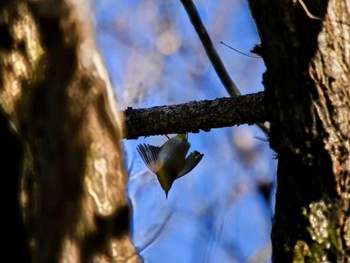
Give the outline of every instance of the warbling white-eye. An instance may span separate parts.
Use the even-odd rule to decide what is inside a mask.
[[[138,145],[137,149],[144,162],[152,172],[156,174],[161,186],[165,192],[167,198],[170,189],[174,181],[190,172],[202,159],[203,155],[197,151],[193,151],[186,157],[190,147],[190,144],[187,139],[187,134],[179,134],[165,142],[163,146],[160,147],[147,144],[142,144]]]

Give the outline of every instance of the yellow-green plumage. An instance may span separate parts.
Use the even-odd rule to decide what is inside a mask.
[[[146,144],[140,144],[137,149],[140,155],[150,170],[156,174],[161,186],[165,192],[167,198],[167,196],[169,191],[174,181],[188,173],[199,163],[203,156],[204,155],[197,151],[191,152],[186,159],[186,156],[190,147],[190,143],[188,142],[186,134],[178,134],[178,135],[170,139],[161,147],[154,146]]]

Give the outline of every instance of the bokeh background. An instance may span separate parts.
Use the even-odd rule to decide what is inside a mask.
[[[267,141],[259,139],[266,136],[255,126],[242,125],[238,127],[224,128],[188,135],[192,146],[190,151],[195,149],[204,154],[202,161],[193,171],[173,184],[167,200],[154,174],[149,171],[136,151],[137,144],[144,143],[161,146],[167,139],[164,135],[125,141],[126,161],[129,175],[128,194],[133,207],[132,232],[133,241],[145,262],[157,263],[236,262],[270,262],[271,245],[270,238],[274,201],[274,185],[276,170],[276,161]],[[228,96],[212,67],[180,1],[176,0],[130,0],[126,1],[104,0],[95,0],[96,24],[98,41],[110,73],[121,108],[131,107],[138,108],[183,103],[195,100],[212,99]],[[246,57],[220,44],[221,41],[246,53],[260,42],[257,31],[246,1],[242,0],[195,0],[195,4],[219,54],[242,94],[254,93],[263,90],[262,75],[265,69],[262,59]]]

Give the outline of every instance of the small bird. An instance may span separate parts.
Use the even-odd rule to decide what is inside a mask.
[[[190,172],[202,159],[203,155],[197,151],[192,152],[186,157],[190,147],[187,137],[187,134],[179,134],[165,142],[163,146],[160,147],[147,144],[139,144],[137,149],[141,157],[150,170],[157,175],[157,177],[161,186],[165,192],[167,198],[170,189],[174,181]]]

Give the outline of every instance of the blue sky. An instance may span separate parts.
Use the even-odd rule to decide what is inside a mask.
[[[134,244],[140,249],[145,262],[222,262],[251,262],[269,249],[273,199],[267,204],[258,187],[261,182],[271,182],[275,179],[276,162],[267,143],[254,137],[264,137],[258,127],[243,125],[239,127],[215,129],[197,134],[189,134],[189,139],[192,145],[190,152],[195,149],[204,154],[202,161],[194,170],[174,183],[167,200],[154,174],[149,171],[135,150],[138,143],[161,145],[168,139],[164,136],[157,136],[124,142],[129,173],[128,194],[134,209],[132,227]],[[135,108],[182,103],[195,100],[212,99],[228,95],[215,73],[187,16],[180,2],[175,0],[161,1],[151,0],[137,1],[126,1],[96,0],[95,4],[98,41],[112,79],[121,109],[131,106]],[[263,90],[262,75],[265,69],[262,59],[248,58],[220,44],[220,40],[247,53],[260,41],[246,1],[202,0],[195,3],[218,52],[231,75],[243,94],[251,93]]]

